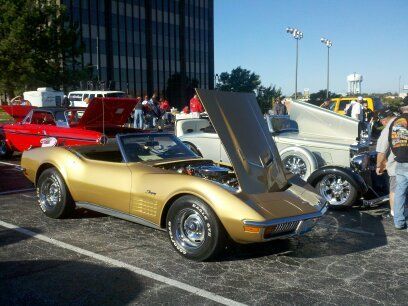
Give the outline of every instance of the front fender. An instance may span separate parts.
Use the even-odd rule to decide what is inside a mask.
[[[325,166],[318,169],[311,174],[307,180],[307,182],[315,187],[318,182],[324,175],[331,174],[340,174],[347,178],[349,182],[353,185],[360,194],[364,194],[368,191],[368,187],[366,183],[362,177],[356,172],[349,168],[342,167],[338,166]]]

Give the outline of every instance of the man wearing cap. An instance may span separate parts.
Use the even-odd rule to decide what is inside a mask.
[[[406,99],[403,105],[400,109],[402,114],[394,120],[390,126],[389,135],[389,141],[392,153],[395,155],[396,165],[395,170],[396,180],[396,184],[394,202],[394,224],[396,229],[405,229],[407,226],[408,210],[407,206],[408,176],[408,102]]]
[[[360,96],[359,96],[356,103],[353,103],[353,100],[350,107],[352,107],[351,112],[351,117],[361,122],[365,121],[364,120],[363,102],[363,98]]]
[[[390,212],[391,216],[394,216],[394,194],[396,185],[395,170],[396,164],[395,160],[395,156],[391,150],[388,138],[390,126],[395,119],[396,118],[393,112],[389,109],[383,109],[378,113],[378,117],[381,123],[384,127],[377,141],[376,149],[377,155],[376,171],[377,175],[382,175],[386,169],[389,177],[389,182]]]

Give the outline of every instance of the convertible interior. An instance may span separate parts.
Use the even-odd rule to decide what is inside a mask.
[[[173,158],[193,158],[197,156],[192,152],[176,138],[171,135],[151,135],[142,134],[138,135],[122,135],[119,139],[109,139],[108,143],[103,145],[76,147],[71,149],[88,159],[111,162],[139,162],[155,160],[159,160]],[[122,144],[119,148],[118,140]]]
[[[110,141],[109,139],[109,143],[104,145],[88,146],[84,146],[72,148],[73,149],[84,157],[88,159],[102,161],[119,163],[124,161],[118,145],[117,144],[116,140]]]

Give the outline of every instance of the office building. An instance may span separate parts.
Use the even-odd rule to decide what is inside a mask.
[[[99,79],[106,88],[127,91],[133,95],[152,94],[167,95],[173,105],[183,106],[193,93],[193,87],[213,88],[214,78],[213,11],[213,0],[60,0],[61,4],[65,5],[72,22],[78,24],[85,49],[83,54],[79,61],[82,67],[92,67],[93,80]],[[88,83],[84,80],[83,87]]]

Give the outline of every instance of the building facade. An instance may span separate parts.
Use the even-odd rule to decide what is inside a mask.
[[[132,95],[150,95],[154,93],[167,96],[174,105],[183,106],[192,94],[194,87],[213,88],[214,82],[214,46],[213,23],[213,0],[60,0],[61,4],[65,5],[72,22],[78,25],[85,49],[83,54],[79,61],[82,68],[90,68],[93,80],[98,80],[107,89],[123,90]],[[82,86],[86,86],[85,79]]]

